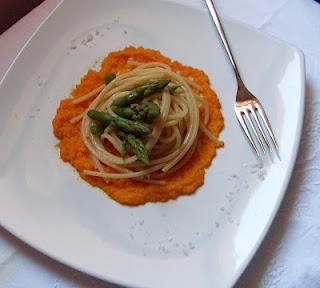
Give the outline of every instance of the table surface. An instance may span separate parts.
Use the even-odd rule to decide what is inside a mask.
[[[320,288],[320,282],[320,219],[317,214],[320,206],[320,73],[320,5],[312,0],[216,0],[217,7],[221,14],[235,18],[250,25],[274,35],[300,48],[304,52],[306,61],[306,103],[303,136],[295,169],[284,200],[279,212],[267,236],[250,265],[237,283],[236,287],[243,288],[267,287],[271,288],[280,287],[285,288],[299,287]],[[27,287],[40,288],[73,288],[83,287],[114,288],[118,286],[101,281],[67,267],[54,261],[31,248],[0,227],[0,286],[6,288],[23,288]],[[0,79],[25,43],[38,26],[61,0],[47,0],[5,32],[0,35]],[[200,7],[205,7],[203,0],[170,0]]]

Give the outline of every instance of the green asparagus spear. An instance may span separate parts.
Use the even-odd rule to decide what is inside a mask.
[[[120,130],[127,133],[131,133],[137,136],[142,135],[150,134],[152,130],[147,126],[135,121],[130,120],[117,116],[111,116],[104,112],[93,110],[89,110],[87,114],[90,118],[99,121],[106,126],[110,124],[110,123],[115,127]]]
[[[90,127],[90,130],[92,134],[99,136],[103,134],[104,130],[106,127],[106,125],[105,125],[100,122],[96,123],[92,123]]]
[[[145,164],[149,164],[149,159],[148,152],[146,149],[146,148],[141,140],[133,135],[134,134],[125,134],[124,139],[132,148],[133,151],[139,160],[143,161]]]
[[[88,116],[92,119],[98,121],[107,126],[111,123],[112,119],[112,116],[108,115],[107,113],[95,110],[89,110],[87,113]]]
[[[170,81],[169,79],[165,80],[155,80],[151,81],[140,87],[134,89],[129,92],[128,94],[113,101],[112,106],[125,107],[139,100],[143,99],[143,98],[152,94],[160,91],[168,85]]]
[[[116,78],[116,74],[114,73],[107,73],[105,76],[105,84],[107,85],[113,80]]]
[[[152,130],[147,126],[135,121],[130,120],[120,117],[113,117],[112,122],[113,125],[120,130],[127,133],[131,133],[137,136],[142,135],[150,134]]]
[[[148,122],[152,122],[155,118],[159,116],[160,112],[160,109],[158,105],[152,102],[146,101],[145,100],[142,104],[143,107],[142,108],[146,113],[146,121]]]
[[[178,89],[179,88],[183,85],[181,84],[175,84],[177,85],[172,85],[168,86],[168,87],[170,94],[174,94],[177,88]]]
[[[131,104],[130,107],[123,107],[113,106],[113,111],[118,115],[121,117],[135,121],[146,122],[150,123],[160,114],[160,110],[157,104],[148,101],[144,101],[140,104]]]
[[[112,106],[112,110],[118,115],[121,117],[132,120],[137,120],[132,118],[135,118],[136,112],[130,107],[124,107]]]

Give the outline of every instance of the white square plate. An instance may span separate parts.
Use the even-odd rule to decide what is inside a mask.
[[[244,270],[266,233],[284,195],[295,161],[302,125],[304,102],[304,67],[303,56],[297,49],[269,36],[230,20],[225,20],[224,25],[243,78],[249,88],[263,103],[279,141],[281,160],[260,169],[251,165],[256,160],[238,124],[233,110],[236,88],[234,76],[207,12],[163,1],[147,0],[104,1],[68,0],[61,4],[34,35],[17,58],[2,82],[0,89],[0,223],[5,228],[32,246],[59,261],[102,279],[132,287],[230,287]],[[164,203],[155,203],[132,208],[120,205],[79,179],[76,172],[59,158],[59,152],[54,146],[57,141],[53,136],[51,123],[60,99],[66,96],[72,87],[96,60],[111,51],[121,49],[127,45],[143,46],[159,50],[164,54],[185,64],[201,68],[209,75],[212,85],[221,99],[226,124],[221,138],[225,141],[225,148],[221,149],[206,175],[205,185],[193,195]]]

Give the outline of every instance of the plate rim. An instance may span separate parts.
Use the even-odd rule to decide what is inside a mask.
[[[298,123],[296,129],[297,133],[293,147],[292,157],[290,158],[282,187],[278,197],[278,200],[274,206],[269,217],[268,221],[250,253],[249,254],[245,261],[243,261],[239,268],[237,273],[235,273],[233,278],[230,282],[230,287],[234,287],[237,282],[245,271],[252,260],[258,251],[266,237],[272,225],[276,219],[276,217],[282,204],[290,182],[296,163],[301,142],[301,138],[303,127],[304,122],[305,100],[305,86],[306,82],[305,67],[305,58],[303,53],[301,49],[276,37],[265,32],[260,31],[255,29],[251,27],[246,24],[240,23],[240,25],[243,25],[250,29],[255,31],[266,35],[269,39],[274,40],[285,45],[296,52],[299,58],[300,77],[301,83],[299,113],[298,111],[297,121]]]
[[[264,227],[251,251],[230,280],[228,287],[233,287],[243,274],[257,252],[275,220],[288,188],[298,155],[303,127],[304,120],[305,100],[305,85],[306,81],[305,68],[305,58],[302,50],[294,45],[264,31],[262,31],[240,20],[227,16],[222,16],[222,22],[228,22],[232,24],[240,26],[252,32],[260,35],[272,41],[283,45],[292,50],[298,55],[299,62],[300,78],[301,85],[299,95],[300,104],[297,119],[296,135],[292,150],[292,156],[289,160],[288,165],[282,187],[278,195],[278,199],[271,212],[266,225]],[[10,234],[22,241],[28,246],[33,249],[40,252],[51,259],[87,275],[100,279],[108,283],[135,288],[145,288],[145,286],[139,286],[117,277],[102,275],[98,272],[82,268],[81,266],[46,250],[33,241],[30,241],[14,229],[11,225],[7,225],[0,220],[0,225]],[[8,75],[14,67],[17,61],[26,48],[43,27],[46,22],[56,13],[58,9],[62,9],[66,0],[60,0],[56,7],[46,16],[21,48],[5,72],[0,82],[0,87],[2,86]],[[178,6],[193,10],[197,10],[202,13],[208,13],[206,9],[201,7],[195,6],[185,3],[181,3],[169,0],[161,0],[169,5]],[[154,3],[158,0],[152,0]]]

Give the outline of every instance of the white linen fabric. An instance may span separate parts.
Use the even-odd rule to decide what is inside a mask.
[[[271,229],[255,257],[235,287],[241,288],[274,288],[278,287],[285,288],[301,287],[316,288],[320,287],[320,218],[318,213],[320,205],[320,28],[320,4],[312,0],[215,0],[220,13],[237,19],[276,36],[299,47],[304,52],[306,60],[306,111],[303,132],[303,136],[295,169],[283,203]],[[82,287],[113,288],[117,286],[101,281],[67,267],[45,256],[31,248],[0,227],[0,287],[7,288],[78,288]],[[39,6],[0,36],[0,80],[16,55],[27,40],[42,21],[61,0],[47,0]],[[205,8],[204,0],[170,0],[190,5]]]

